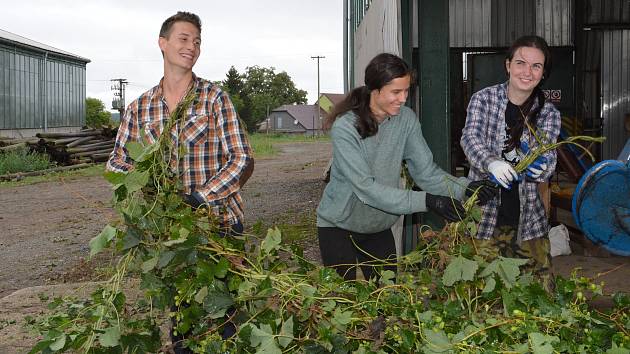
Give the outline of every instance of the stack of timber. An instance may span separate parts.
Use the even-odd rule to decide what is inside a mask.
[[[56,162],[58,166],[63,166],[107,161],[109,155],[113,149],[114,145],[117,128],[103,127],[99,129],[85,129],[77,132],[67,133],[38,133],[35,138],[17,139],[0,139],[0,152],[26,147],[31,151],[49,155],[52,161]]]

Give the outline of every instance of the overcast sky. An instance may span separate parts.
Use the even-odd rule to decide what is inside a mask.
[[[203,0],[190,1],[136,0],[81,1],[57,0],[16,0],[2,6],[0,13],[0,29],[46,44],[91,60],[87,65],[87,96],[101,99],[107,108],[111,108],[112,95],[110,79],[123,78],[128,80],[126,105],[143,92],[157,84],[163,73],[162,59],[157,43],[159,28],[165,19],[179,10],[194,12],[202,19],[202,41],[201,54],[193,70],[197,75],[210,80],[222,80],[232,64],[241,73],[248,66],[276,67],[276,72],[287,71],[298,88],[308,91],[308,103],[313,104],[317,95],[317,63],[311,56],[326,56],[320,62],[321,92],[343,93],[342,61],[343,23],[342,0],[303,1],[299,0],[237,0],[225,1]]]

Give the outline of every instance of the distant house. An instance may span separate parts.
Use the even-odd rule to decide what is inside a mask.
[[[284,105],[272,110],[268,117],[259,125],[259,131],[264,132],[294,134],[319,135],[323,134],[322,125],[324,120],[333,107],[345,98],[345,94],[322,93],[319,99],[319,103],[321,110],[319,116],[317,113],[318,102],[312,105]]]
[[[321,120],[317,114],[317,105],[283,105],[271,111],[265,122],[260,126],[259,131],[264,131],[272,133],[300,134],[309,135],[316,135],[321,134]]]
[[[318,101],[320,105],[322,112],[322,116],[325,117],[331,111],[334,106],[342,101],[346,96],[345,94],[325,93],[321,93]]]
[[[85,124],[86,106],[86,65],[90,60],[76,55],[20,36],[0,29],[0,136],[17,137],[30,137],[41,131],[58,132],[78,130]]]

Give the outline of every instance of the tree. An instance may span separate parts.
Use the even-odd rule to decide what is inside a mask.
[[[257,66],[247,67],[242,75],[232,66],[226,75],[226,79],[221,84],[222,88],[229,93],[236,108],[241,118],[247,126],[247,130],[251,132],[255,131],[259,123],[263,121],[271,110],[285,104],[306,104],[306,91],[297,89],[290,76],[285,72],[276,73],[274,67],[267,68]]]
[[[86,126],[93,128],[98,128],[104,125],[112,125],[111,118],[111,112],[105,111],[105,107],[102,101],[96,98],[92,98],[88,97],[86,100]]]

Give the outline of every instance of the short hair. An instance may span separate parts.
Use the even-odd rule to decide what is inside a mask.
[[[165,20],[162,25],[160,31],[159,36],[162,37],[167,38],[170,34],[172,27],[175,22],[187,22],[193,24],[198,30],[201,34],[201,21],[198,15],[188,12],[183,11],[179,11],[175,14]]]

